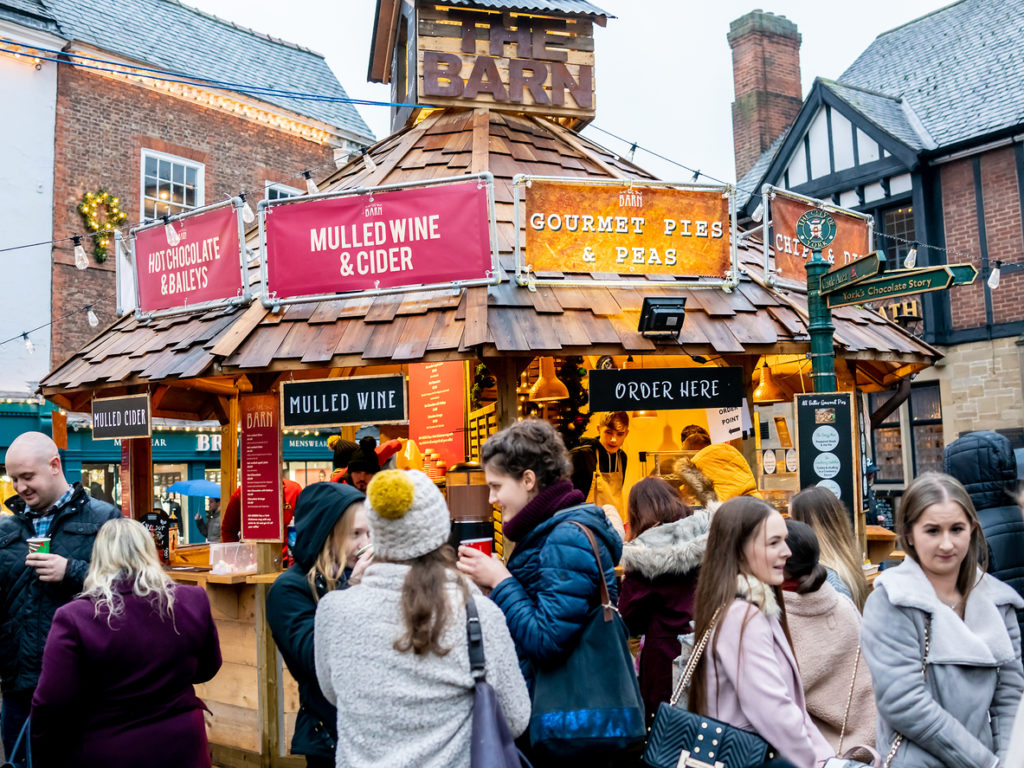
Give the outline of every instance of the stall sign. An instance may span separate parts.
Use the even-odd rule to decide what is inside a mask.
[[[770,203],[771,229],[770,243],[774,252],[775,269],[779,278],[797,284],[806,285],[805,263],[811,256],[812,250],[800,242],[798,235],[798,222],[803,214],[819,209],[814,204],[787,196],[775,190]],[[869,222],[870,218],[852,211],[844,212],[830,206],[828,212],[835,223],[835,237],[822,251],[823,258],[830,263],[839,266],[851,263],[867,255],[871,249]]]
[[[133,257],[138,286],[138,311],[145,313],[233,299],[243,295],[243,289],[240,247],[241,210],[230,205],[223,205],[194,215],[187,215],[170,223],[177,233],[179,243],[170,246],[164,223],[135,231],[133,241]]]
[[[857,509],[856,458],[853,424],[853,393],[834,393],[796,394],[796,409],[797,440],[800,488],[818,486],[828,489],[842,501],[850,515],[851,524],[855,526],[855,514]]]
[[[92,404],[92,439],[111,439],[149,437],[151,433],[150,402],[148,393],[118,397],[93,399]]]
[[[283,541],[283,528],[280,425],[277,394],[249,394],[240,396],[241,448],[241,534],[244,541]]]
[[[558,271],[576,273],[657,274],[683,276],[725,278],[731,267],[731,224],[729,195],[726,187],[677,188],[656,186],[571,183],[530,179],[525,189],[525,235],[526,259],[534,271]]]
[[[742,369],[738,367],[721,367],[717,368],[682,368],[611,370],[592,370],[589,375],[590,412],[630,410],[679,410],[713,408],[737,408],[742,405],[743,395]]]
[[[409,388],[413,406],[410,410],[410,436],[421,450],[432,449],[437,452],[448,468],[466,460],[466,372],[465,363],[461,361],[410,364],[409,369]]]
[[[282,384],[282,423],[285,428],[377,424],[405,422],[408,418],[405,376],[400,374],[286,382]]]
[[[267,296],[278,299],[410,286],[446,284],[487,279],[493,272],[488,206],[487,185],[474,181],[270,205],[265,210]]]

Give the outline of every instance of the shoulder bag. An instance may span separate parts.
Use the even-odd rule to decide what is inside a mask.
[[[674,691],[670,702],[661,704],[656,714],[643,757],[644,763],[655,768],[702,768],[709,765],[718,768],[752,768],[762,765],[775,756],[769,743],[756,734],[715,719],[698,715],[676,706],[682,692],[688,688],[698,662],[708,643],[722,611],[720,607],[714,615],[710,625],[692,651],[682,676]]]
[[[861,649],[859,645],[855,656],[854,671],[852,677],[842,725],[837,753],[837,757],[832,757],[825,761],[823,768],[881,768],[881,757],[873,748],[867,745],[856,745],[843,754],[843,745],[861,655]],[[859,751],[868,752],[874,760],[869,764],[853,760],[852,756]]]
[[[595,537],[587,527],[574,521],[567,521],[583,530],[590,544],[596,561],[601,604],[593,609],[575,647],[564,661],[553,667],[540,666],[535,673],[529,734],[531,749],[543,756],[562,759],[592,756],[607,756],[640,748],[646,735],[645,710],[628,645],[628,630],[611,601]]]
[[[467,618],[467,638],[471,673],[475,683],[470,760],[470,768],[532,768],[517,748],[504,716],[494,688],[485,679],[485,660],[482,633],[478,613],[471,596],[466,604]]]

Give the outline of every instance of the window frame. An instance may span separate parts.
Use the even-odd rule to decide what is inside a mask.
[[[943,426],[941,392],[940,381],[929,381],[912,384],[912,391],[906,402],[908,414],[908,434],[911,452],[911,464],[913,468],[913,477],[917,477],[922,471],[918,466],[918,449],[915,437],[915,427]],[[938,418],[915,418],[913,402],[913,390],[923,390],[927,388],[934,389],[937,397],[939,412]]]
[[[282,192],[287,193],[282,197],[272,198],[275,200],[288,199],[305,195],[305,191],[299,189],[282,183],[265,180],[264,197],[267,201],[271,201],[270,193],[272,189],[278,193]]]
[[[202,162],[144,147],[140,151],[140,172],[139,176],[140,190],[140,221],[152,221],[159,217],[147,215],[147,202],[153,199],[146,196],[146,163],[147,157],[153,157],[159,162],[161,160],[180,165],[186,169],[193,168],[197,171],[196,178],[196,197],[195,204],[182,210],[176,211],[169,215],[176,215],[190,211],[205,205],[205,164]]]

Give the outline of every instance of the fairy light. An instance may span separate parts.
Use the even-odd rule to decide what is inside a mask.
[[[95,328],[99,326],[99,319],[93,310],[91,305],[87,305],[87,320],[90,327]]]
[[[88,258],[84,249],[81,235],[76,234],[73,236],[74,248],[74,255],[75,265],[78,270],[86,270],[89,265]]]
[[[307,170],[302,171],[302,176],[305,180],[305,184],[308,195],[316,195],[319,191],[318,187],[315,181],[313,180],[311,171]]]
[[[253,223],[256,218],[252,208],[247,199],[246,193],[243,192],[238,195],[243,202],[242,211],[242,218],[244,223],[249,224]]]
[[[26,331],[22,336],[28,354],[34,354],[35,350],[35,346],[34,345],[29,337]]]

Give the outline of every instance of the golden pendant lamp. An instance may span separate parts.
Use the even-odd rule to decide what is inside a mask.
[[[760,369],[760,380],[758,385],[755,389],[752,396],[754,403],[761,404],[768,404],[782,402],[786,401],[787,399],[781,388],[774,381],[772,377],[771,371],[766,362]]]
[[[540,357],[541,375],[530,389],[528,398],[532,402],[550,402],[568,399],[569,393],[565,384],[556,376],[553,357]]]

